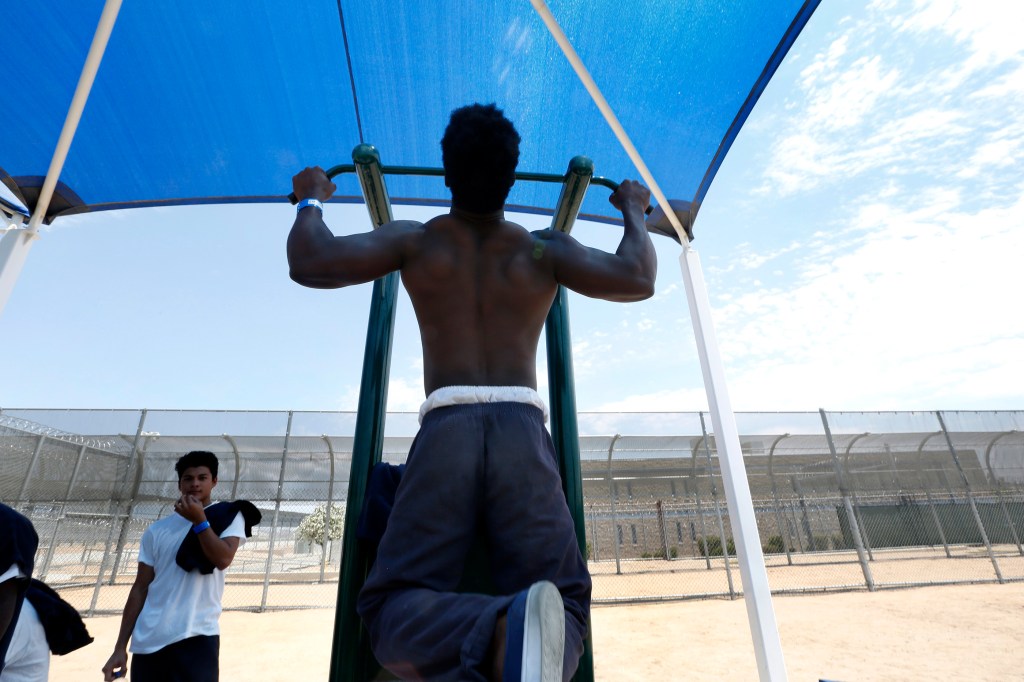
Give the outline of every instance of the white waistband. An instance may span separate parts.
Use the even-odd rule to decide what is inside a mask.
[[[429,411],[436,408],[461,404],[470,404],[504,402],[518,402],[535,406],[542,410],[545,423],[548,418],[548,412],[546,404],[536,390],[528,387],[514,386],[447,386],[435,390],[427,398],[422,405],[419,412],[419,419],[420,423]]]

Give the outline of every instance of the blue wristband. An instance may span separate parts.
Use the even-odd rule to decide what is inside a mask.
[[[312,206],[318,208],[322,214],[324,208],[322,202],[314,198],[309,198],[305,199],[297,203],[297,212],[307,207]]]
[[[210,523],[208,520],[204,520],[204,521],[198,524],[194,525],[192,529],[194,533],[199,534],[206,530],[206,529],[210,528]]]

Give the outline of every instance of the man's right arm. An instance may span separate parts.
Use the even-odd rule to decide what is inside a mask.
[[[321,212],[315,207],[307,207],[298,212],[287,241],[287,254],[291,278],[298,283],[311,288],[337,288],[371,281],[401,268],[403,262],[405,237],[420,224],[413,221],[396,221],[369,232],[338,237],[334,235],[324,222]],[[298,199],[313,198],[325,203],[332,195],[336,187],[318,166],[304,170],[292,178],[294,191]]]
[[[123,611],[121,624],[114,651],[102,669],[105,682],[112,682],[115,678],[115,671],[122,671],[117,677],[125,677],[128,659],[127,650],[129,640],[131,636],[148,594],[148,589],[155,576],[153,567],[143,563],[139,563],[136,579],[131,589]]]
[[[574,291],[589,297],[621,302],[645,300],[653,295],[657,269],[657,257],[644,218],[644,211],[649,203],[650,192],[639,183],[631,180],[624,180],[617,191],[610,197],[610,202],[623,213],[623,236],[614,254],[582,245],[570,236],[561,232],[546,230],[534,238],[547,242],[534,252],[547,255],[556,281]]]

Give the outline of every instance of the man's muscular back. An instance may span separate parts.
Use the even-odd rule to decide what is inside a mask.
[[[287,251],[291,278],[306,287],[337,288],[368,282],[399,270],[416,310],[424,351],[424,386],[427,393],[444,386],[461,385],[523,386],[536,388],[536,352],[540,331],[559,284],[588,297],[617,301],[638,301],[653,295],[657,267],[656,256],[643,220],[650,193],[641,184],[626,179],[609,199],[623,214],[623,236],[614,254],[584,246],[569,235],[548,229],[532,233],[503,218],[502,210],[480,215],[453,207],[450,214],[439,216],[424,224],[413,221],[394,221],[369,232],[334,236],[315,207],[300,210],[288,238]],[[326,202],[337,188],[319,167],[307,168],[292,179],[297,196],[314,196]]]
[[[545,243],[522,227],[497,215],[488,217],[454,213],[434,218],[410,236],[400,273],[416,312],[423,344],[425,390],[428,394],[439,387],[454,385],[512,385],[536,388],[536,354],[539,335],[558,286],[543,247]]]

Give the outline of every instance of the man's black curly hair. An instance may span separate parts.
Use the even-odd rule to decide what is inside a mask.
[[[472,212],[489,212],[502,209],[515,179],[515,171],[518,163],[520,137],[514,126],[493,103],[488,105],[472,104],[454,110],[441,142],[443,164],[446,175],[446,183],[451,190],[453,205]]]
[[[195,450],[188,453],[180,458],[174,466],[180,482],[182,476],[187,469],[195,467],[204,466],[208,467],[213,478],[218,478],[219,459],[212,452]]]

